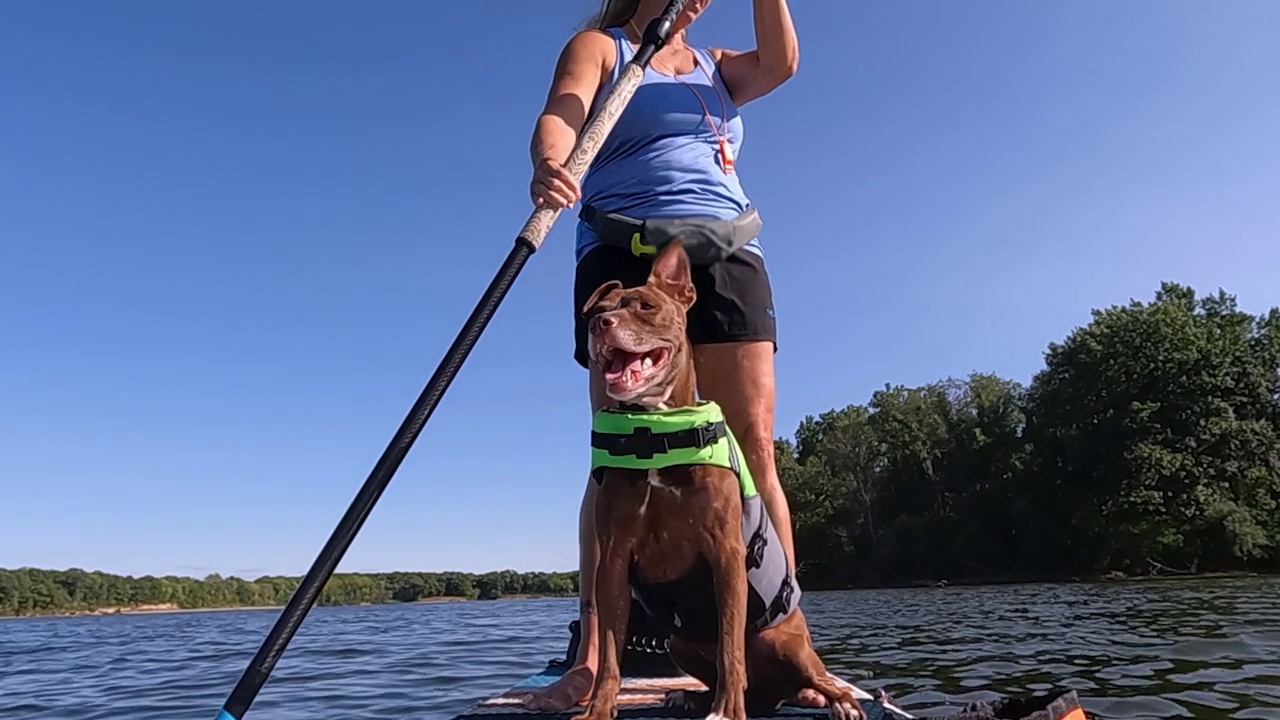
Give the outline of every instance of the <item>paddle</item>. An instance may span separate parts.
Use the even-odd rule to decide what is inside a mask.
[[[520,232],[510,252],[394,436],[227,699],[216,720],[241,720],[261,689],[285,649],[386,487],[529,257],[541,246],[561,211],[544,206],[534,211]],[[673,24],[688,0],[670,0],[662,14],[647,25],[641,44],[632,60],[622,70],[617,82],[585,126],[565,166],[575,181],[580,181],[636,89],[651,58],[667,41]]]

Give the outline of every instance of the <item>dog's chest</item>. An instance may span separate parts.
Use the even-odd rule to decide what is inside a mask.
[[[639,534],[633,547],[633,555],[637,571],[642,581],[648,583],[668,582],[685,576],[693,567],[706,544],[708,500],[707,489],[697,484],[693,473],[683,468],[646,471],[642,482],[637,484],[635,491],[638,495],[637,514]]]
[[[689,506],[699,504],[697,488],[693,486],[689,471],[677,468],[646,470],[642,479],[632,490],[638,498],[637,514],[642,526],[653,533],[662,534],[678,530],[680,525],[680,516],[689,513]]]

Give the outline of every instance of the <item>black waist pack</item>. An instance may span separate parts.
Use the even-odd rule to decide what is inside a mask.
[[[674,240],[680,239],[692,265],[710,265],[728,258],[758,235],[762,224],[757,210],[753,207],[732,219],[710,217],[654,218],[639,220],[617,213],[604,213],[589,205],[584,205],[578,216],[591,226],[602,244],[624,248],[639,257],[655,255]]]

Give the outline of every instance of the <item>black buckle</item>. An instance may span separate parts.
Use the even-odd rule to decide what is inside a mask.
[[[767,543],[764,533],[761,528],[757,528],[747,545],[746,550],[746,568],[748,572],[762,567]]]
[[[770,605],[769,612],[771,616],[770,620],[780,617],[788,610],[791,604],[794,593],[794,587],[791,574],[787,573],[784,577],[780,588]]]
[[[725,436],[725,425],[723,421],[717,421],[694,428],[696,447],[700,448],[710,446]]]
[[[613,456],[633,456],[642,460],[653,459],[657,453],[669,453],[672,445],[668,434],[654,434],[650,428],[638,425],[632,434],[614,434],[592,431],[592,447],[606,451]]]
[[[622,454],[630,455],[642,460],[652,459],[659,453],[668,453],[672,449],[668,434],[660,433],[655,435],[648,426],[638,426],[631,435],[621,437],[617,445]]]

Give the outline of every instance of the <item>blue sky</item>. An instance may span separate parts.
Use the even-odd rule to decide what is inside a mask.
[[[0,566],[81,567],[126,573],[301,573],[307,568],[529,217],[527,140],[560,47],[593,2],[517,3],[94,3],[82,1],[7,6],[0,46]],[[1163,279],[1234,292],[1251,312],[1280,304],[1280,47],[1274,40],[1280,5],[1268,0],[965,3],[794,1],[802,54],[800,74],[774,94],[747,107],[739,173],[761,212],[780,325],[778,435],[790,435],[804,415],[867,399],[883,383],[919,384],[980,369],[1028,381],[1048,344],[1088,320],[1090,307],[1149,298]],[[571,361],[572,218],[564,216],[529,264],[345,559],[341,570],[570,569],[576,564],[575,521],[588,456],[586,374]],[[690,33],[699,45],[751,46],[750,3],[719,0]],[[500,13],[482,24],[475,7]]]

